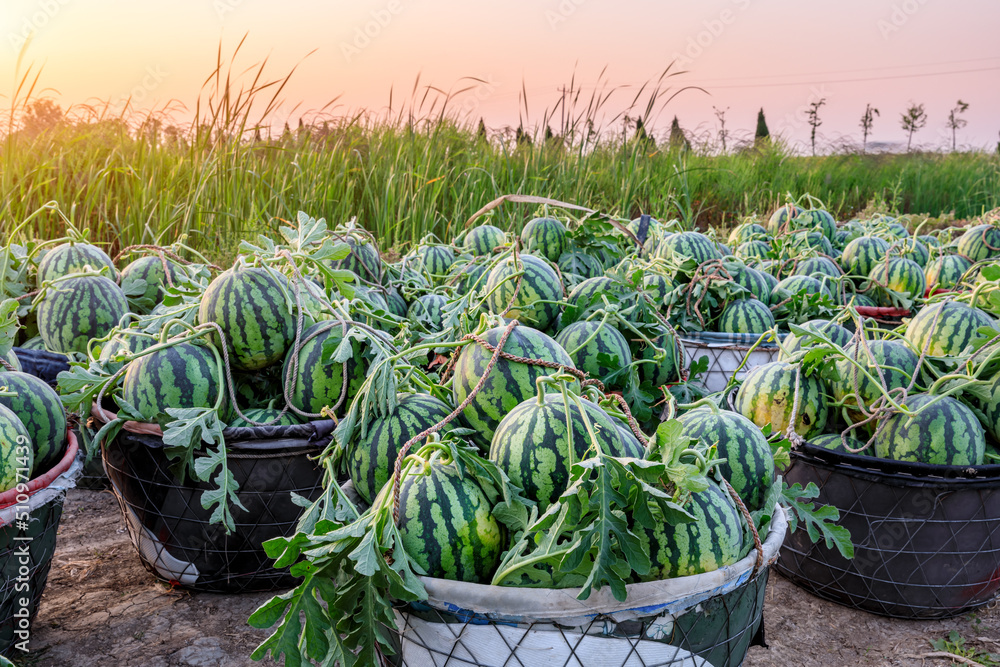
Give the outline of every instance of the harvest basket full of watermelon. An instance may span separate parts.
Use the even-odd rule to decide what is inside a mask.
[[[592,665],[594,656],[622,656],[619,664],[738,665],[762,628],[764,589],[774,563],[799,584],[818,591],[831,568],[853,568],[859,551],[878,539],[878,484],[908,485],[898,466],[917,465],[933,483],[976,482],[979,494],[992,490],[1000,424],[1000,228],[986,216],[978,225],[926,235],[887,215],[840,224],[808,195],[779,208],[767,221],[746,220],[725,239],[645,216],[629,221],[578,206],[535,197],[506,196],[484,207],[450,241],[428,236],[404,253],[382,251],[356,220],[334,226],[304,213],[241,247],[230,268],[217,267],[183,243],[122,249],[114,261],[65,218],[66,238],[11,244],[2,249],[3,322],[10,342],[64,356],[70,368],[57,376],[62,406],[79,419],[87,456],[103,461],[140,557],[154,575],[177,584],[219,592],[295,587],[266,603],[248,619],[255,627],[276,629],[253,656],[347,664],[493,664],[499,654],[532,665],[540,653]],[[893,584],[904,600],[879,609],[880,591],[831,598],[882,614],[931,607],[968,610],[993,598],[990,582],[963,581],[976,595],[938,605]],[[953,530],[958,553],[980,553],[978,566],[1000,568],[1000,516],[976,517],[977,531]],[[861,564],[855,587],[885,576],[887,553],[908,549],[905,536]],[[872,487],[856,494],[833,477],[855,469]],[[698,339],[741,351],[721,362]],[[523,228],[519,203],[539,207]]]

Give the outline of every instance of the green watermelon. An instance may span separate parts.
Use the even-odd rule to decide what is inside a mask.
[[[917,239],[908,239],[910,240],[896,241],[890,245],[890,254],[895,253],[900,257],[911,260],[917,263],[922,269],[926,267],[930,256],[928,248],[921,242]]]
[[[491,225],[480,225],[472,229],[466,234],[463,245],[464,250],[475,256],[483,256],[490,255],[494,249],[502,245],[506,242],[506,234],[500,229]]]
[[[577,251],[570,251],[562,254],[559,259],[558,264],[559,269],[565,279],[569,276],[576,276],[582,279],[586,279],[600,276],[604,274],[604,268],[600,261],[595,257],[589,254]]]
[[[989,388],[989,399],[982,407],[985,418],[983,424],[995,441],[1000,442],[1000,374],[997,374]]]
[[[486,281],[485,277],[487,265],[484,261],[455,261],[449,270],[449,277],[445,284],[456,286],[458,295],[464,295],[468,293],[473,289],[482,289]]]
[[[871,353],[871,357],[862,349],[857,352],[857,362],[875,376],[879,378],[879,368],[888,390],[910,387],[912,376],[918,371],[918,356],[907,346],[901,342],[889,340],[873,340],[866,343]],[[871,407],[881,394],[876,384],[860,373],[856,374],[858,394],[855,394],[854,367],[849,359],[840,358],[835,363],[836,378],[830,378],[829,384],[836,402],[844,403],[844,413],[850,424],[861,421],[866,418],[860,408],[862,402],[867,409]],[[855,345],[851,344],[845,348],[845,352],[853,359],[855,354]]]
[[[526,498],[539,502],[539,510],[543,511],[567,489],[572,464],[596,456],[598,447],[605,455],[642,457],[644,450],[626,451],[614,422],[600,407],[582,397],[578,399],[583,407],[583,413],[570,396],[568,408],[562,393],[540,393],[521,403],[508,413],[498,425],[493,435],[489,456],[508,476],[513,483],[522,488]],[[587,420],[594,434],[593,440],[588,432]]]
[[[373,241],[366,236],[356,237],[352,235],[337,238],[350,246],[350,254],[343,259],[329,262],[329,267],[335,270],[349,270],[355,273],[362,281],[370,283],[380,283],[382,278],[383,266],[379,251]]]
[[[111,280],[103,276],[79,276],[65,279],[50,286],[37,308],[39,332],[48,350],[65,354],[72,352],[86,353],[88,344],[91,339],[104,337],[122,318],[128,311],[127,299],[121,289]]]
[[[737,413],[726,411],[716,412],[706,408],[699,408],[683,414],[678,418],[683,426],[683,436],[699,440],[705,446],[717,445],[718,458],[724,459],[719,469],[725,479],[729,481],[749,509],[754,512],[762,507],[768,492],[775,479],[775,465],[770,446],[759,428],[747,418]]]
[[[454,253],[449,247],[437,245],[426,245],[418,248],[417,255],[423,268],[427,273],[436,278],[447,276],[449,270],[455,259]]]
[[[452,411],[450,407],[438,399],[426,394],[407,394],[398,396],[396,407],[387,414],[373,419],[357,442],[351,445],[348,452],[347,469],[355,489],[365,502],[371,504],[391,477],[399,452],[406,442],[444,419]],[[423,442],[413,444],[410,451],[415,452],[422,446]],[[442,432],[447,432],[453,427],[450,423],[444,427]]]
[[[827,257],[820,256],[806,259],[797,263],[793,271],[793,275],[811,276],[819,278],[816,274],[833,278],[838,278],[844,274],[840,268],[834,261]]]
[[[181,268],[171,260],[166,260],[167,272],[163,267],[163,263],[159,256],[148,255],[135,260],[122,269],[119,282],[123,285],[130,279],[140,279],[146,281],[146,289],[140,298],[145,298],[150,300],[154,306],[161,302],[169,285],[167,278],[169,272],[170,280],[175,283],[179,282],[183,273]],[[149,313],[145,309],[143,313]]]
[[[658,273],[647,273],[643,276],[642,289],[643,293],[649,296],[655,306],[660,307],[668,294],[676,288],[674,281],[670,278]]]
[[[886,289],[898,293],[911,300],[922,297],[926,290],[926,281],[923,270],[917,263],[911,260],[899,257],[890,257],[885,261],[879,262],[871,271],[869,275],[869,282],[878,286],[875,291],[876,299],[881,306],[889,307],[894,304]]]
[[[608,375],[631,363],[631,354],[628,342],[620,332],[608,323],[596,320],[574,322],[565,328],[556,336],[556,340],[566,351],[577,368],[587,373],[593,378],[605,381]],[[612,385],[621,386],[625,379],[625,377]],[[600,355],[607,355],[608,359],[601,361]]]
[[[174,420],[166,411],[167,408],[207,408],[216,404],[221,380],[215,356],[209,347],[185,342],[163,348],[133,360],[127,365],[122,382],[122,398],[137,411],[143,422],[164,423]]]
[[[840,264],[845,273],[853,277],[867,277],[875,266],[883,260],[889,248],[889,243],[879,237],[863,236],[850,241],[845,247],[840,259]]]
[[[291,379],[290,403],[299,410],[307,413],[318,414],[325,408],[335,409],[338,415],[344,414],[364,382],[366,369],[363,357],[362,343],[357,340],[351,340],[352,356],[344,363],[332,362],[322,354],[325,344],[335,349],[342,343],[345,334],[343,325],[339,322],[327,321],[315,324],[303,333],[301,346],[297,354],[294,345],[290,347],[285,359],[282,377]],[[298,367],[294,369],[296,356]],[[347,387],[343,386],[346,377]]]
[[[905,337],[917,351],[933,357],[955,357],[960,355],[975,338],[979,337],[977,330],[981,327],[990,327],[995,325],[993,318],[983,311],[960,302],[949,300],[927,305],[910,320],[906,328]]]
[[[117,278],[117,272],[111,258],[102,250],[96,246],[84,243],[69,242],[57,246],[47,251],[39,262],[36,277],[36,285],[40,288],[42,284],[70,274],[83,272],[88,265],[94,272],[108,266],[109,271],[106,275],[113,281]]]
[[[728,304],[721,314],[717,324],[717,330],[722,333],[746,333],[759,334],[772,329],[775,325],[775,320],[768,306],[756,299],[738,299]]]
[[[622,451],[631,452],[644,452],[646,448],[644,444],[640,441],[632,431],[629,425],[617,419],[612,418],[621,441]]]
[[[905,407],[912,411],[920,411],[912,419],[904,413],[898,413],[886,418],[886,425],[876,432],[875,442],[876,455],[881,458],[938,465],[979,465],[983,463],[986,443],[983,427],[970,409],[951,396],[937,397],[925,394],[907,397]]]
[[[821,209],[805,210],[795,216],[790,223],[790,227],[797,229],[807,229],[816,230],[823,234],[828,240],[833,241],[837,232],[836,223],[833,217],[828,211]]]
[[[11,368],[13,371],[21,371],[22,367],[19,358],[12,347],[3,358]],[[4,372],[8,369],[0,364],[0,373]]]
[[[34,467],[34,450],[30,433],[15,413],[3,405],[0,405],[0,462],[0,492],[7,491],[16,487],[19,482],[25,481],[23,474],[29,474]]]
[[[877,307],[877,302],[869,296],[867,294],[857,293],[852,294],[848,292],[845,305],[852,305],[855,307]]]
[[[840,325],[830,321],[821,319],[807,321],[800,326],[807,331],[823,334],[838,346],[843,347],[849,344],[853,336],[850,331]],[[778,359],[783,361],[788,359],[804,347],[804,343],[795,333],[789,333],[782,342],[782,349],[779,353]]]
[[[570,291],[567,300],[571,305],[583,309],[580,315],[584,315],[589,309],[585,308],[589,304],[593,304],[598,308],[603,308],[603,303],[599,295],[606,295],[612,303],[625,296],[628,292],[625,286],[618,282],[605,276],[601,276],[584,280]]]
[[[288,426],[301,424],[302,422],[295,414],[290,411],[285,412],[282,416],[280,409],[270,407],[265,408],[255,408],[243,411],[246,419],[238,416],[227,425],[234,428],[241,427],[254,427],[253,421],[267,426]]]
[[[762,428],[769,423],[778,433],[785,433],[792,419],[796,382],[796,375],[800,373],[800,368],[785,361],[774,361],[753,368],[747,375],[737,393],[735,403],[736,410]],[[828,410],[823,384],[817,376],[808,376],[802,373],[799,382],[799,399],[798,414],[794,429],[800,436],[807,437],[815,433],[821,433],[827,422]]]
[[[767,242],[760,240],[751,240],[741,244],[736,248],[735,255],[741,259],[749,262],[753,260],[767,260],[772,247]]]
[[[695,521],[672,525],[663,520],[652,530],[637,524],[632,530],[641,542],[643,552],[649,554],[652,566],[649,572],[641,577],[641,581],[657,581],[710,572],[737,562],[742,552],[743,542],[743,532],[740,514],[729,494],[713,481],[705,490],[692,494],[685,508],[695,517]]]
[[[664,350],[665,354],[661,360],[656,358],[656,348],[640,343],[635,346],[641,348],[633,355],[640,360],[639,369],[639,377],[642,382],[649,382],[655,387],[679,383],[681,379],[681,373],[688,366],[683,346],[672,332],[662,329],[661,335],[651,341],[658,347]]]
[[[715,259],[721,259],[722,255],[714,242],[706,236],[698,232],[691,231],[674,234],[664,239],[657,251],[657,256],[663,258],[692,259],[698,264]]]
[[[839,229],[836,233],[832,243],[835,249],[843,250],[849,242],[858,236],[857,233],[847,229]]]
[[[37,335],[27,340],[19,346],[21,349],[30,350],[39,350],[46,351],[45,343],[41,336]]]
[[[941,248],[941,242],[937,236],[931,235],[920,235],[916,238],[928,248]]]
[[[0,404],[10,409],[20,420],[26,429],[33,443],[34,461],[35,466],[31,477],[46,472],[61,459],[66,441],[67,423],[66,414],[62,403],[57,392],[41,379],[23,372],[8,372],[0,374],[0,386],[17,395],[10,397],[0,396]]]
[[[873,451],[872,447],[859,452],[851,452],[845,448],[841,434],[831,434],[828,433],[814,436],[809,439],[809,444],[838,452],[844,454],[862,455],[867,456],[871,455]],[[855,449],[860,449],[865,446],[865,443],[852,436],[848,435],[846,439],[848,447]]]
[[[407,317],[408,313],[408,307],[405,300],[394,285],[387,291],[385,299],[390,311],[394,315],[401,318]]]
[[[797,206],[790,204],[786,204],[776,209],[769,218],[767,225],[767,231],[771,236],[775,236],[782,231],[782,228],[789,219],[796,217],[802,213],[803,209]]]
[[[562,254],[566,251],[568,244],[567,231],[563,223],[552,217],[539,217],[528,222],[523,229],[520,236],[521,246],[525,252],[535,254],[545,258],[553,262],[557,262]]]
[[[520,254],[516,260],[513,256],[501,261],[490,271],[484,288],[487,294],[486,304],[491,313],[518,320],[525,325],[543,330],[548,329],[555,321],[559,313],[560,303],[563,298],[562,284],[557,273],[543,260],[532,255]]]
[[[494,432],[501,419],[522,402],[537,395],[536,378],[551,374],[554,369],[509,360],[500,357],[486,379],[482,389],[462,412],[465,423],[477,432],[475,439],[482,444],[487,444],[492,440]],[[509,335],[503,350],[513,355],[553,362],[568,368],[575,368],[569,355],[555,340],[536,330],[525,326],[517,326]],[[476,343],[470,343],[463,348],[456,363],[452,385],[453,403],[457,406],[463,402],[483,376],[493,352]],[[484,333],[481,337],[495,347],[499,342],[505,327],[497,327]]]
[[[967,258],[961,255],[951,254],[953,255],[942,255],[927,264],[925,271],[925,277],[928,288],[933,291],[938,290],[951,290],[958,286],[963,276],[972,266],[972,262]]]
[[[737,270],[729,272],[735,282],[746,289],[755,297],[764,303],[768,303],[770,299],[772,289],[771,284],[762,272],[750,267],[742,266]]]
[[[833,301],[834,296],[828,287],[818,279],[811,276],[793,275],[779,281],[772,290],[770,300],[770,305],[776,305],[797,294],[804,293],[808,295],[822,294]]]
[[[957,252],[975,262],[997,257],[1000,257],[1000,227],[984,224],[968,228],[957,241]]]
[[[447,300],[444,296],[437,294],[426,294],[419,297],[410,304],[407,316],[412,322],[432,333],[440,331],[443,325],[444,309],[447,304]]]
[[[488,583],[499,562],[501,554],[505,547],[500,526],[491,514],[492,506],[483,492],[471,478],[463,478],[455,463],[432,458],[409,468],[400,483],[399,508],[399,529],[402,545],[409,557],[423,569],[427,576],[459,581]]]
[[[729,239],[729,243],[735,246],[739,246],[745,243],[756,240],[767,240],[769,236],[765,227],[757,223],[748,222],[737,226],[730,234]]]

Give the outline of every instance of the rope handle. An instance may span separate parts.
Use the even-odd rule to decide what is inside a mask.
[[[754,541],[754,546],[756,553],[756,558],[751,577],[756,576],[759,571],[764,565],[764,558],[763,545],[756,527],[749,511],[743,501],[728,480],[724,478],[723,481],[731,497],[736,504],[740,512],[746,521],[751,531]]]

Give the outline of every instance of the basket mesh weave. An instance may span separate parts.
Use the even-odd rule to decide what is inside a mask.
[[[773,344],[761,344],[751,352],[751,347],[758,341],[759,335],[735,334],[723,334],[707,332],[698,334],[686,334],[681,338],[685,353],[692,365],[698,362],[704,356],[708,361],[708,370],[697,378],[696,383],[710,393],[718,392],[725,388],[734,373],[739,381],[744,379],[747,373],[754,368],[777,359],[779,348]]]

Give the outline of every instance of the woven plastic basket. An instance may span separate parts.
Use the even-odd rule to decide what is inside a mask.
[[[723,390],[734,375],[741,381],[752,368],[777,360],[779,349],[774,342],[763,342],[754,348],[760,336],[756,334],[730,334],[710,332],[681,333],[681,340],[690,363],[695,365],[703,356],[708,358],[708,370],[696,380],[709,394]]]
[[[905,618],[944,618],[958,615],[992,601],[1000,591],[1000,465],[973,467],[937,466],[890,461],[862,455],[842,454],[807,444],[792,454],[792,463],[785,475],[788,484],[814,482],[821,490],[816,502],[837,507],[841,512],[840,524],[850,531],[856,556],[850,561],[822,543],[812,544],[802,531],[788,536],[776,567],[778,571],[801,587],[825,599],[886,616]]]

